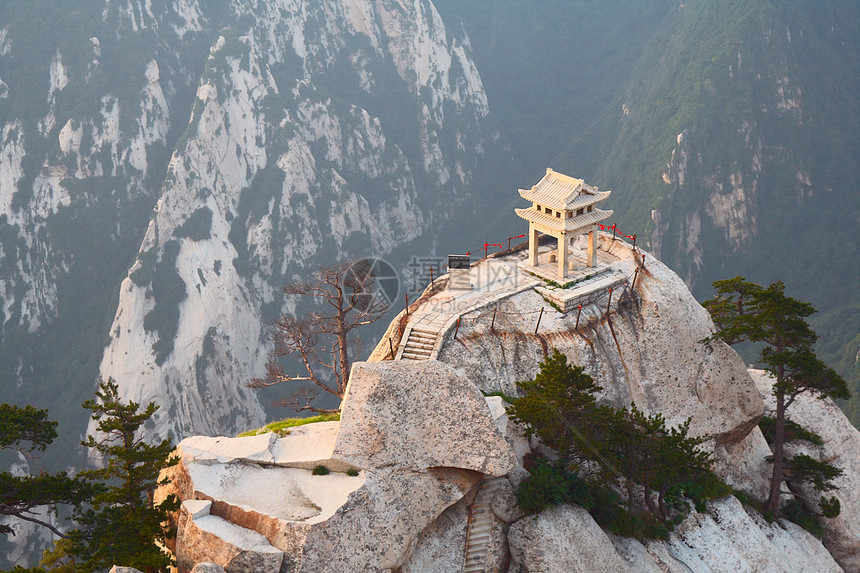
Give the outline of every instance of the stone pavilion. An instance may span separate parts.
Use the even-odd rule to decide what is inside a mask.
[[[610,217],[614,211],[597,209],[596,205],[610,196],[611,191],[601,191],[581,180],[547,169],[545,176],[529,190],[520,189],[519,193],[522,198],[533,203],[530,208],[515,209],[518,215],[529,222],[528,240],[529,244],[528,265],[538,268],[538,240],[541,233],[551,235],[557,239],[558,249],[548,255],[550,263],[558,262],[558,277],[563,282],[568,276],[568,271],[573,270],[573,262],[569,254],[569,248],[577,237],[584,234],[588,235],[586,259],[586,267],[594,267],[596,263],[596,233],[600,222]]]

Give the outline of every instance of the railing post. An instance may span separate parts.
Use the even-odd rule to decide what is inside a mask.
[[[497,308],[494,308],[491,323],[491,332],[494,332],[494,324],[496,316]]]
[[[539,316],[535,330],[535,335],[537,335],[539,327],[544,310],[543,307],[542,309],[541,307]]]
[[[636,246],[637,236],[634,232],[633,239],[633,249],[635,252]]]
[[[580,318],[582,310],[582,306],[580,303],[578,306],[578,312],[575,327],[575,329],[578,329],[578,325]]]
[[[430,286],[430,290],[431,294],[435,294],[435,288],[432,265],[429,269],[431,282]]]
[[[458,333],[460,325],[461,317],[458,317],[456,325],[455,332],[453,337],[456,341]]]
[[[612,227],[613,231],[613,236],[612,240],[615,241],[616,239],[616,226],[614,223]]]
[[[631,287],[631,289],[635,290],[635,286],[638,275],[640,269],[641,268],[637,267],[634,272],[634,275]]]
[[[404,295],[405,297],[405,301],[406,315],[407,319],[409,315],[409,310],[408,293]]]
[[[389,344],[392,361],[395,357],[395,354],[391,337],[390,336],[388,340]]]
[[[609,288],[609,296],[606,313],[609,314],[610,310],[613,289],[611,288]]]

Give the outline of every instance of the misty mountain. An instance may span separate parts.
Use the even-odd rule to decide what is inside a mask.
[[[785,280],[789,294],[815,303],[822,355],[856,382],[860,299],[855,291],[858,226],[857,173],[858,9],[853,3],[648,2],[368,1],[310,5],[299,2],[184,1],[119,3],[93,0],[71,4],[48,2],[5,3],[0,22],[0,285],[3,319],[0,365],[3,399],[49,407],[67,430],[64,448],[74,447],[86,421],[76,405],[91,394],[97,376],[117,378],[126,397],[163,404],[154,434],[229,433],[263,420],[263,408],[242,383],[260,371],[266,352],[265,325],[283,306],[279,285],[342,256],[380,255],[404,263],[411,256],[437,255],[514,234],[515,189],[532,184],[548,165],[612,190],[618,225],[677,270],[703,299],[712,280],[741,273],[758,282]]]

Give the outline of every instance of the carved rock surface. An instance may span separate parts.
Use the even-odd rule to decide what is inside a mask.
[[[421,361],[391,361],[354,364],[344,401],[341,422],[332,456],[362,468],[395,465],[419,470],[435,467],[452,467],[472,470],[495,476],[504,475],[517,464],[514,453],[494,423],[485,399],[475,385],[449,366],[434,360]]]
[[[209,513],[211,501],[188,500],[183,502],[180,512],[180,523],[176,544],[177,561],[180,572],[190,571],[197,562],[213,562],[221,566],[229,573],[276,573],[280,570],[283,559],[283,552],[273,547],[263,536],[258,533],[231,523]]]
[[[826,460],[843,470],[843,474],[832,481],[839,489],[831,493],[840,499],[841,513],[835,518],[822,520],[825,531],[824,543],[845,571],[860,571],[860,433],[848,420],[832,400],[801,394],[786,412],[787,418],[820,435],[823,441],[823,446],[803,445],[804,452],[820,460]],[[775,402],[772,392],[773,379],[767,372],[760,370],[750,370],[769,411],[775,411]]]
[[[403,564],[416,544],[420,533],[433,523],[444,510],[464,497],[480,479],[480,474],[471,471],[451,468],[438,468],[417,471],[394,468],[381,468],[370,472],[365,486],[351,495],[349,501],[330,519],[311,528],[304,542],[301,560],[303,572],[332,572],[395,569]]]
[[[467,527],[471,498],[467,496],[446,510],[429,526],[422,532],[418,539],[415,547],[405,563],[400,567],[400,573],[463,573],[463,558],[465,550]]]

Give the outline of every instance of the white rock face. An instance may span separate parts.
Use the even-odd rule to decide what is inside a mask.
[[[238,439],[194,437],[181,444],[183,460],[174,476],[174,487],[182,499],[211,499],[211,513],[235,525],[256,531],[282,553],[290,571],[396,570],[437,572],[462,571],[470,527],[484,502],[490,512],[468,552],[490,571],[523,573],[588,571],[673,572],[842,571],[828,549],[808,532],[785,520],[770,524],[732,496],[710,503],[706,513],[692,512],[665,541],[639,541],[617,537],[602,530],[582,507],[560,505],[535,516],[524,516],[516,504],[515,487],[529,476],[521,463],[534,447],[508,418],[502,398],[481,396],[472,380],[450,365],[429,360],[355,363],[339,422],[303,426],[303,433],[276,439],[271,434]],[[671,416],[660,408],[710,409],[713,419],[696,418],[699,433],[715,433],[704,428],[726,428],[715,443],[716,471],[734,486],[763,497],[768,485],[767,446],[757,426],[750,431],[748,417],[756,421],[764,406],[757,389],[753,406],[741,402],[753,380],[737,376],[738,356],[685,341],[703,338],[709,323],[667,329],[686,339],[672,343],[670,334],[658,335],[661,319],[674,327],[677,316],[670,310],[661,315],[655,312],[672,302],[689,316],[697,317],[685,289],[671,295],[672,276],[650,260],[639,305],[621,300],[612,327],[619,341],[639,337],[662,348],[636,348],[635,355],[644,362],[627,362],[628,369],[638,371],[639,391],[653,410]],[[808,426],[824,435],[826,445],[818,455],[834,456],[834,448],[860,452],[851,435],[845,443],[831,407],[812,400],[797,412],[809,417]],[[827,545],[847,570],[852,570],[854,482],[844,481],[843,522],[828,531]],[[696,402],[670,395],[679,391],[671,370],[659,377],[673,383],[646,385],[644,373],[656,376],[672,352],[678,352],[681,368],[701,374]],[[502,380],[521,365],[511,360],[476,367],[477,357],[460,354],[462,371],[477,372],[483,385],[494,371]],[[303,464],[319,462],[361,468],[360,476],[335,476],[330,485],[314,488],[330,476],[311,476]],[[457,345],[482,352],[485,333],[461,329]],[[559,332],[567,319],[549,314],[546,338],[565,341]],[[500,318],[495,335],[504,343],[518,318]],[[504,311],[528,309],[528,293],[513,297]],[[593,353],[593,364],[610,364],[597,372],[612,371],[612,356]],[[482,475],[493,478],[494,490],[480,488]],[[858,471],[850,457],[843,457],[853,480]],[[520,332],[517,351],[533,343]],[[601,328],[592,315],[589,336]],[[623,248],[609,247],[620,260]],[[623,394],[611,386],[609,396]],[[682,420],[687,411],[671,413]],[[645,315],[637,321],[634,310]]]
[[[772,466],[765,459],[772,454],[760,430],[757,426],[744,438],[738,442],[728,442],[715,446],[715,471],[731,486],[751,494],[759,500],[767,499],[769,492],[771,470]]]
[[[422,532],[417,541],[414,549],[404,564],[400,568],[401,573],[461,573],[463,569],[463,555],[465,554],[466,536],[471,496],[467,496],[447,509],[430,525]]]
[[[433,192],[450,193],[447,173],[457,173],[457,185],[466,185],[473,174],[460,161],[482,146],[466,144],[479,134],[489,109],[480,79],[457,36],[448,33],[431,2],[409,4],[355,0],[310,5],[292,0],[272,2],[231,2],[233,12],[256,24],[229,37],[221,36],[210,49],[207,74],[201,79],[188,128],[171,160],[168,177],[131,274],[147,267],[151,258],[185,283],[185,293],[166,303],[172,308],[168,326],[156,329],[146,315],[164,317],[151,282],[137,274],[122,285],[111,338],[100,365],[100,376],[117,380],[124,397],[144,402],[155,400],[162,405],[153,432],[156,436],[229,433],[262,424],[262,409],[244,383],[262,373],[267,350],[262,306],[281,305],[279,285],[327,261],[358,235],[365,247],[380,255],[422,233],[435,217],[424,213],[415,180],[416,171],[439,179]],[[356,100],[373,102],[383,87],[377,84],[378,60],[397,71],[412,98],[426,92],[431,95],[417,121],[422,154],[410,157],[386,135],[391,118],[375,115],[358,103],[337,101],[317,89],[315,78],[346,58],[361,80],[364,92]],[[447,124],[443,108],[460,116],[467,128],[461,149],[439,149],[440,131]],[[183,228],[190,215],[203,210],[212,214],[208,232],[192,238]],[[157,86],[162,79],[158,62],[149,62],[146,70],[147,86]],[[276,81],[277,67],[286,61],[299,62],[294,76]],[[155,91],[148,96],[145,109],[160,109],[161,101]],[[129,26],[143,25],[134,14],[127,14]]]
[[[823,441],[823,446],[804,445],[802,452],[819,460],[828,462],[843,470],[843,474],[832,481],[839,489],[827,494],[834,495],[840,500],[841,512],[836,518],[820,520],[825,529],[824,543],[845,571],[860,571],[860,434],[831,399],[820,399],[802,393],[786,411],[787,418],[820,435]],[[751,373],[771,414],[775,411],[775,401],[772,391],[773,378],[765,371],[752,369]]]
[[[559,506],[543,512],[537,516],[523,518],[512,525],[509,532],[508,539],[513,560],[527,569],[529,573],[607,573],[627,570],[626,563],[616,552],[610,539],[593,520],[587,511],[577,506]]]
[[[773,524],[766,523],[760,516],[747,514],[735,497],[711,503],[707,514],[694,513],[671,534],[669,540],[644,542],[607,535],[594,522],[587,512],[577,506],[560,506],[544,512],[535,517],[526,517],[511,526],[509,536],[511,552],[515,562],[531,573],[594,572],[598,571],[648,573],[721,572],[725,571],[746,572],[837,572],[842,570],[816,538],[799,527],[783,520]]]

